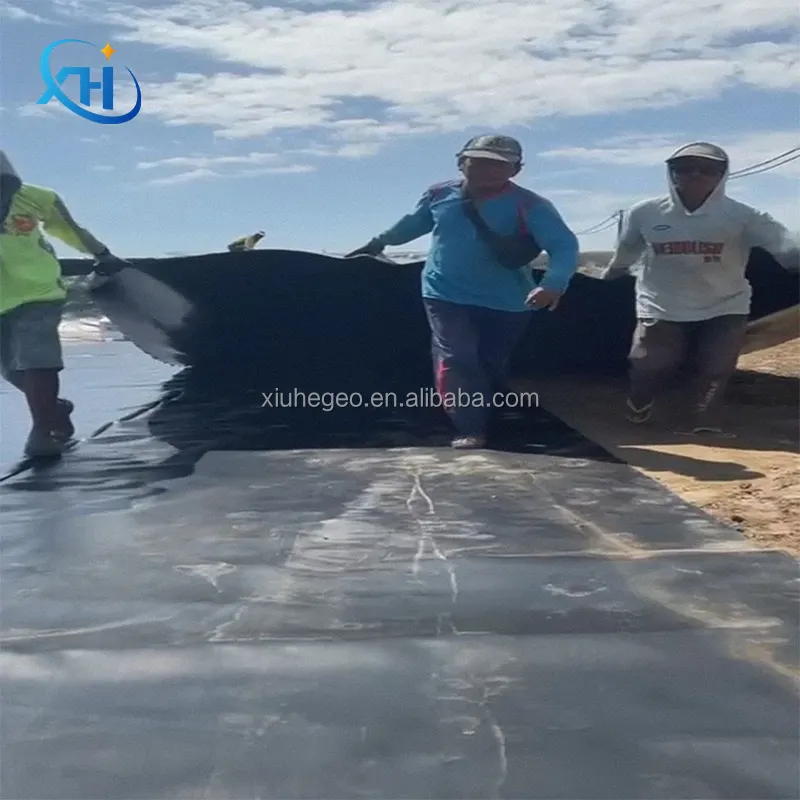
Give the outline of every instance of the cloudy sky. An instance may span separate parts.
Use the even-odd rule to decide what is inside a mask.
[[[576,233],[595,227],[619,208],[665,191],[663,160],[674,147],[697,138],[715,141],[730,150],[735,170],[769,159],[799,144],[800,6],[781,0],[365,0],[199,0],[116,2],[85,0],[0,0],[0,133],[2,145],[28,181],[57,188],[78,219],[123,257],[218,251],[236,236],[265,229],[264,246],[336,252],[356,247],[410,210],[427,184],[456,176],[454,153],[476,132],[499,131],[518,136],[526,149],[526,166],[518,182],[552,199]],[[141,85],[142,112],[123,125],[100,125],[77,117],[54,100],[45,107],[35,103],[44,90],[39,61],[44,47],[61,38],[76,38],[116,49],[109,62],[92,46],[65,44],[51,55],[52,74],[66,64],[91,66],[96,80],[103,64],[117,67],[115,114],[130,109],[135,94],[128,67]],[[772,171],[731,181],[730,193],[796,227],[800,213],[800,160]],[[580,237],[584,249],[607,249],[614,244],[614,227]],[[70,77],[63,89],[77,101],[77,77]],[[424,250],[427,237],[407,247]]]

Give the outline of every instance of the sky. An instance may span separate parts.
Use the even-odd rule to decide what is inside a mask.
[[[427,185],[457,177],[455,154],[473,134],[496,131],[518,137],[525,151],[525,167],[516,181],[553,201],[586,250],[613,249],[616,227],[583,234],[634,202],[666,193],[665,158],[681,143],[710,140],[729,150],[733,171],[769,159],[800,144],[800,6],[781,0],[437,0],[163,0],[0,0],[0,144],[27,182],[56,188],[76,219],[123,258],[218,252],[237,237],[263,229],[262,247],[340,253],[358,247],[412,209]],[[39,64],[45,46],[64,37],[85,40],[95,45],[64,44],[51,53],[51,75],[67,64],[89,66],[96,81],[103,66],[115,67],[115,107],[103,113],[98,90],[91,106],[96,113],[121,114],[135,105],[134,75],[141,89],[141,113],[124,124],[103,125],[81,118],[54,99],[37,105],[45,87]],[[730,196],[769,212],[795,230],[800,219],[800,159],[777,169],[729,182]],[[72,100],[79,100],[78,76],[69,77],[61,88]],[[390,250],[426,250],[428,236]],[[59,256],[77,255],[55,241]],[[115,51],[108,60],[100,51],[107,42]]]

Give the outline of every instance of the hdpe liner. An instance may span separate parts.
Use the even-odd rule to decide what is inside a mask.
[[[719,524],[538,409],[496,415],[491,450],[465,454],[446,447],[449,429],[438,410],[262,409],[262,389],[314,374],[304,360],[315,340],[328,357],[344,352],[368,323],[355,317],[348,333],[321,304],[291,317],[304,294],[297,286],[298,304],[269,300],[270,311],[286,305],[281,336],[269,343],[282,326],[265,312],[262,333],[272,373],[260,382],[257,370],[215,369],[212,359],[184,369],[163,386],[152,407],[99,431],[49,470],[24,472],[3,484],[1,590],[3,692],[1,698],[2,798],[405,798],[793,798],[798,796],[798,568],[789,556],[749,548],[737,531]],[[361,388],[370,382],[358,369],[384,364],[380,385],[400,392],[428,379],[424,338],[411,325],[394,353],[381,330],[346,363],[333,360],[324,375],[336,387]],[[205,312],[200,290],[179,293]],[[242,328],[256,301],[230,323]],[[222,321],[199,315],[196,331]]]

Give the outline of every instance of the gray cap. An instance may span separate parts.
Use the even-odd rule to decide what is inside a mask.
[[[680,158],[702,158],[722,162],[729,162],[728,154],[719,146],[706,142],[695,142],[683,146],[679,148],[671,155],[667,158],[667,163]]]
[[[458,154],[459,157],[485,158],[502,161],[516,165],[521,163],[523,154],[521,144],[515,139],[508,136],[487,134],[471,138]]]

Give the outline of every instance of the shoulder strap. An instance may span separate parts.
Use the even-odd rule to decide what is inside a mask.
[[[461,190],[461,201],[464,212],[474,225],[479,235],[498,261],[509,268],[518,269],[530,264],[541,252],[541,248],[537,241],[528,231],[521,208],[517,208],[518,220],[521,224],[521,237],[504,237],[489,228],[481,216],[473,201],[466,191],[466,186],[462,183]]]
[[[466,185],[462,183],[461,191],[462,205],[466,214],[476,227],[480,235],[488,242],[493,242],[497,235],[488,227],[478,211],[473,201],[466,192]]]

